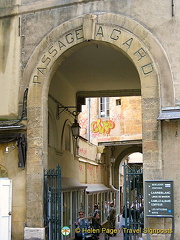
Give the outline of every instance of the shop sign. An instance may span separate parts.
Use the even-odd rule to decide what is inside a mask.
[[[158,180],[153,180],[151,181],[145,181],[145,211],[146,217],[173,217],[174,213],[174,205],[173,186],[173,181],[169,181],[163,180],[162,181]]]

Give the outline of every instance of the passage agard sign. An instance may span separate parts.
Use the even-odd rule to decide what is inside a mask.
[[[174,213],[174,208],[173,189],[173,181],[168,181],[164,180],[164,181],[157,180],[153,180],[151,181],[145,181],[145,204],[146,202],[145,213],[146,217],[173,217]]]

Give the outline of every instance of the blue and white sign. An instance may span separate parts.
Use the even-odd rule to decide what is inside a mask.
[[[146,206],[145,211],[146,217],[173,217],[174,213],[174,200],[173,185],[173,181],[159,180],[153,180],[151,181],[146,181],[145,184],[145,200]]]

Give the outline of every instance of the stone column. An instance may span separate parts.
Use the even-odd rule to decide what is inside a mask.
[[[47,102],[47,98],[42,97],[43,93],[42,91],[41,85],[34,84],[30,89],[29,93],[28,106],[28,114],[27,137],[28,144],[27,165],[27,180],[26,187],[27,185],[26,204],[27,204],[26,211],[26,226],[24,230],[24,239],[27,240],[29,239],[34,240],[45,240],[45,231],[43,219],[43,203],[44,205],[43,193],[44,169],[47,165],[47,129],[48,119]]]

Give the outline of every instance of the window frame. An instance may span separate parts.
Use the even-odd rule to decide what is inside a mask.
[[[108,118],[110,115],[110,111],[109,106],[110,98],[108,97],[103,97],[99,98],[99,117],[102,118]]]

